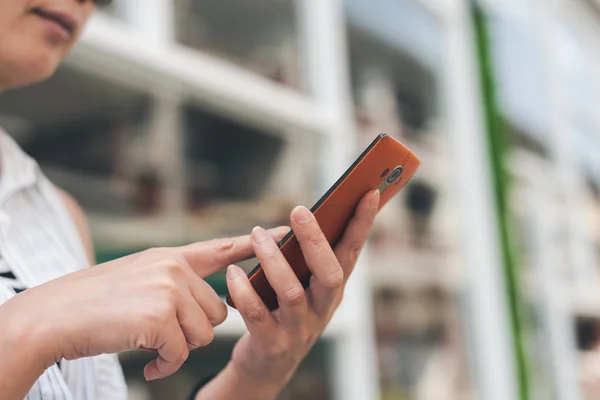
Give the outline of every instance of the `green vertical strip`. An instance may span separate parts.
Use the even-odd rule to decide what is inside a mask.
[[[504,165],[509,149],[509,141],[507,132],[504,128],[503,120],[498,107],[494,77],[489,31],[485,13],[475,1],[471,1],[471,9],[476,45],[480,86],[482,91],[483,109],[485,121],[489,156],[499,231],[500,235],[506,289],[508,295],[513,347],[515,355],[518,378],[520,400],[526,400],[530,398],[530,387],[525,344],[525,329],[522,316],[523,304],[520,289],[517,252],[511,241],[511,228],[512,224],[509,201],[510,181],[509,174]]]

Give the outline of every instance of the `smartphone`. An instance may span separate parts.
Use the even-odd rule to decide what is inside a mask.
[[[341,239],[346,227],[362,197],[371,190],[377,189],[381,192],[380,209],[407,183],[414,174],[420,163],[419,159],[405,146],[395,139],[385,134],[380,134],[373,141],[342,176],[321,198],[311,209],[329,243],[333,246]],[[303,286],[307,288],[310,281],[311,274],[294,233],[290,231],[278,244],[283,254]],[[259,296],[267,307],[272,311],[278,308],[278,300],[276,294],[270,285],[259,263],[248,275],[249,280]],[[226,303],[235,308],[232,298],[228,295]]]

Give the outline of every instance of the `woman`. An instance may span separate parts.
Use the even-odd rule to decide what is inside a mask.
[[[93,251],[82,211],[70,197],[56,189],[8,136],[0,134],[0,304],[0,398],[5,399],[125,399],[126,392],[121,370],[113,354],[132,349],[145,349],[157,352],[157,357],[144,368],[147,380],[160,379],[176,372],[186,359],[189,351],[208,344],[213,338],[213,328],[226,319],[226,307],[203,278],[227,266],[227,284],[249,331],[239,340],[225,369],[193,395],[198,399],[273,399],[290,378],[330,319],[340,302],[345,284],[371,227],[379,201],[379,192],[371,192],[364,197],[340,244],[334,250],[328,245],[312,214],[305,207],[298,207],[291,213],[291,222],[313,274],[310,289],[305,291],[280,253],[275,242],[287,232],[280,228],[268,232],[257,226],[249,236],[210,241],[176,248],[153,249],[90,268]],[[50,76],[74,44],[96,4],[89,0],[0,0],[0,91],[41,81]],[[231,264],[256,254],[280,300],[281,308],[275,313],[268,312],[241,269]]]

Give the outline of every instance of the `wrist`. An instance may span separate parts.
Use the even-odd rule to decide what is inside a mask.
[[[0,334],[0,374],[3,378],[0,382],[0,392],[7,398],[24,398],[35,382],[52,363],[49,353],[43,344],[41,333],[32,318],[28,318],[26,310],[18,308],[18,299],[13,298],[0,306],[0,321],[2,321],[2,334]]]
[[[235,381],[239,382],[242,387],[254,387],[257,393],[262,396],[255,397],[262,399],[275,399],[279,393],[283,390],[289,379],[288,375],[283,375],[277,374],[277,377],[273,374],[255,375],[248,374],[241,365],[240,365],[233,360],[231,360],[226,368],[230,370],[231,375],[235,378]]]
[[[35,370],[41,369],[42,372],[60,359],[58,348],[54,346],[57,342],[50,326],[47,322],[45,318],[37,318],[35,312],[22,304],[21,299],[26,294],[21,294],[11,299],[0,307],[0,320],[6,328],[3,343],[4,346],[11,354],[18,353],[19,363],[24,363]]]
[[[198,393],[195,400],[204,400],[227,399],[234,398],[248,400],[268,400],[275,399],[288,381],[285,379],[259,379],[255,377],[251,377],[242,370],[231,360],[223,370]]]

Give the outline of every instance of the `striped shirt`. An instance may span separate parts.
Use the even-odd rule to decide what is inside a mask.
[[[42,173],[35,161],[28,157],[8,135],[0,130],[0,305],[20,291],[36,286],[63,275],[88,267],[86,253],[75,225],[57,190]],[[127,398],[127,390],[121,368],[116,355],[103,355],[71,361],[62,360],[60,364],[50,367],[38,380],[25,398],[31,400],[123,400]]]
[[[10,285],[17,294],[27,289],[26,288],[25,285],[16,277],[4,259],[0,257],[0,278],[4,284]]]

